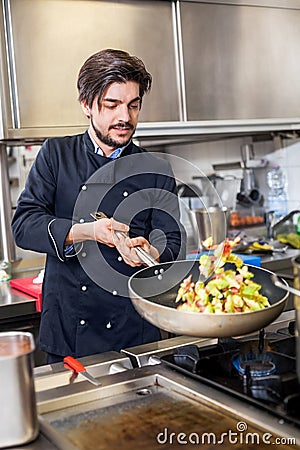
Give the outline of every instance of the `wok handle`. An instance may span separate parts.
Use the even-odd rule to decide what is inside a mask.
[[[290,274],[276,272],[276,276],[280,278],[282,278],[286,280],[293,281],[295,280],[295,276]]]
[[[271,276],[272,282],[273,282],[275,286],[279,287],[284,290],[297,296],[300,296],[300,291],[292,287],[284,285],[278,278],[276,274],[272,274]]]

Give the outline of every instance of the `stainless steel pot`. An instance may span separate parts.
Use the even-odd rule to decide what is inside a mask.
[[[296,351],[297,369],[297,373],[299,384],[300,382],[300,256],[299,256],[292,259],[293,268],[294,272],[294,286],[296,290],[297,288],[298,294],[298,295],[294,294],[294,303],[296,314]]]
[[[218,314],[199,313],[176,310],[175,298],[181,281],[189,275],[193,274],[193,279],[197,280],[199,276],[199,261],[178,261],[173,263],[164,263],[153,267],[140,270],[130,278],[128,284],[131,301],[139,314],[151,323],[164,330],[180,335],[186,335],[206,338],[229,337],[244,335],[258,330],[268,325],[280,315],[284,308],[288,295],[284,290],[275,286],[272,280],[272,272],[258,267],[248,266],[254,274],[254,280],[262,286],[261,293],[269,299],[271,306],[261,310],[246,313]]]
[[[282,288],[294,295],[294,303],[296,315],[296,326],[295,330],[296,340],[296,364],[297,376],[300,384],[300,256],[292,258],[292,262],[294,270],[294,288],[287,285],[284,285],[277,275],[273,274],[271,278],[274,284],[274,285]]]
[[[218,207],[214,206],[209,208],[194,209],[190,211],[190,217],[192,224],[193,229],[196,242],[199,241],[199,248],[202,248],[201,242],[208,238],[208,237],[212,237],[214,244],[218,244],[224,241],[227,235],[229,220],[230,212],[228,208],[224,207]]]
[[[38,434],[38,425],[33,374],[33,352],[35,348],[34,340],[31,333],[19,332],[0,332],[0,372],[1,376],[0,391],[1,407],[5,413],[1,414],[0,427],[0,448],[3,448],[22,445],[34,440]]]

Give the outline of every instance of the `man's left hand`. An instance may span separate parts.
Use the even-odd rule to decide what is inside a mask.
[[[159,253],[155,247],[151,246],[149,242],[143,237],[137,237],[133,238],[118,236],[120,237],[116,237],[115,245],[117,249],[121,255],[125,263],[133,267],[140,266],[144,264],[139,257],[135,249],[138,246],[151,255],[154,259],[159,260]]]

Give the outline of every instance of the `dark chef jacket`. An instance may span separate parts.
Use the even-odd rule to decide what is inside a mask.
[[[152,230],[162,229],[165,239],[160,232],[151,242],[161,251],[160,262],[171,261],[185,254],[184,243],[185,237],[180,225],[175,181],[169,164],[131,143],[123,150],[121,157],[114,161],[96,154],[90,137],[87,132],[80,135],[46,140],[37,156],[28,177],[25,188],[19,199],[12,226],[16,243],[19,247],[48,254],[43,285],[43,302],[40,333],[40,346],[43,351],[63,356],[70,354],[77,357],[138,345],[160,339],[159,330],[141,318],[132,305],[128,295],[127,285],[128,277],[141,268],[133,268],[124,263],[116,249],[91,241],[77,244],[73,254],[66,256],[64,242],[72,224],[91,220],[90,212],[101,211],[130,225],[130,236],[145,236],[148,240]],[[159,195],[162,202],[156,208]]]

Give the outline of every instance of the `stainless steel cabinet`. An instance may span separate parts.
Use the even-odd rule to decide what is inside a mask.
[[[172,18],[172,3],[164,1],[143,1],[33,0],[2,0],[6,19],[7,32],[11,46],[8,50],[11,85],[11,91],[7,85],[6,93],[7,111],[12,108],[12,118],[7,120],[9,127],[9,137],[44,136],[63,134],[86,127],[86,120],[77,101],[76,81],[78,72],[84,60],[93,53],[104,48],[117,48],[126,50],[142,58],[153,77],[153,88],[149,98],[145,97],[140,119],[142,122],[161,121],[175,121],[179,119],[179,115]]]
[[[219,2],[189,2],[181,1],[181,13],[186,90],[187,112],[188,120],[253,119],[299,117],[300,109],[300,85],[299,81],[300,65],[300,17],[299,2],[296,10],[262,6],[245,6],[248,2],[232,5]],[[287,6],[286,1],[281,6]]]
[[[220,132],[220,127],[227,133],[262,130],[299,129],[300,65],[300,0],[212,0],[200,1],[72,0],[0,0],[3,28],[0,22],[0,40],[2,57],[0,61],[0,98],[3,127],[0,138],[36,138],[80,132],[86,128],[87,122],[77,101],[76,79],[80,66],[89,55],[105,47],[120,48],[140,56],[153,76],[153,88],[149,98],[145,97],[137,136],[169,136]],[[205,131],[202,121],[214,123]]]

